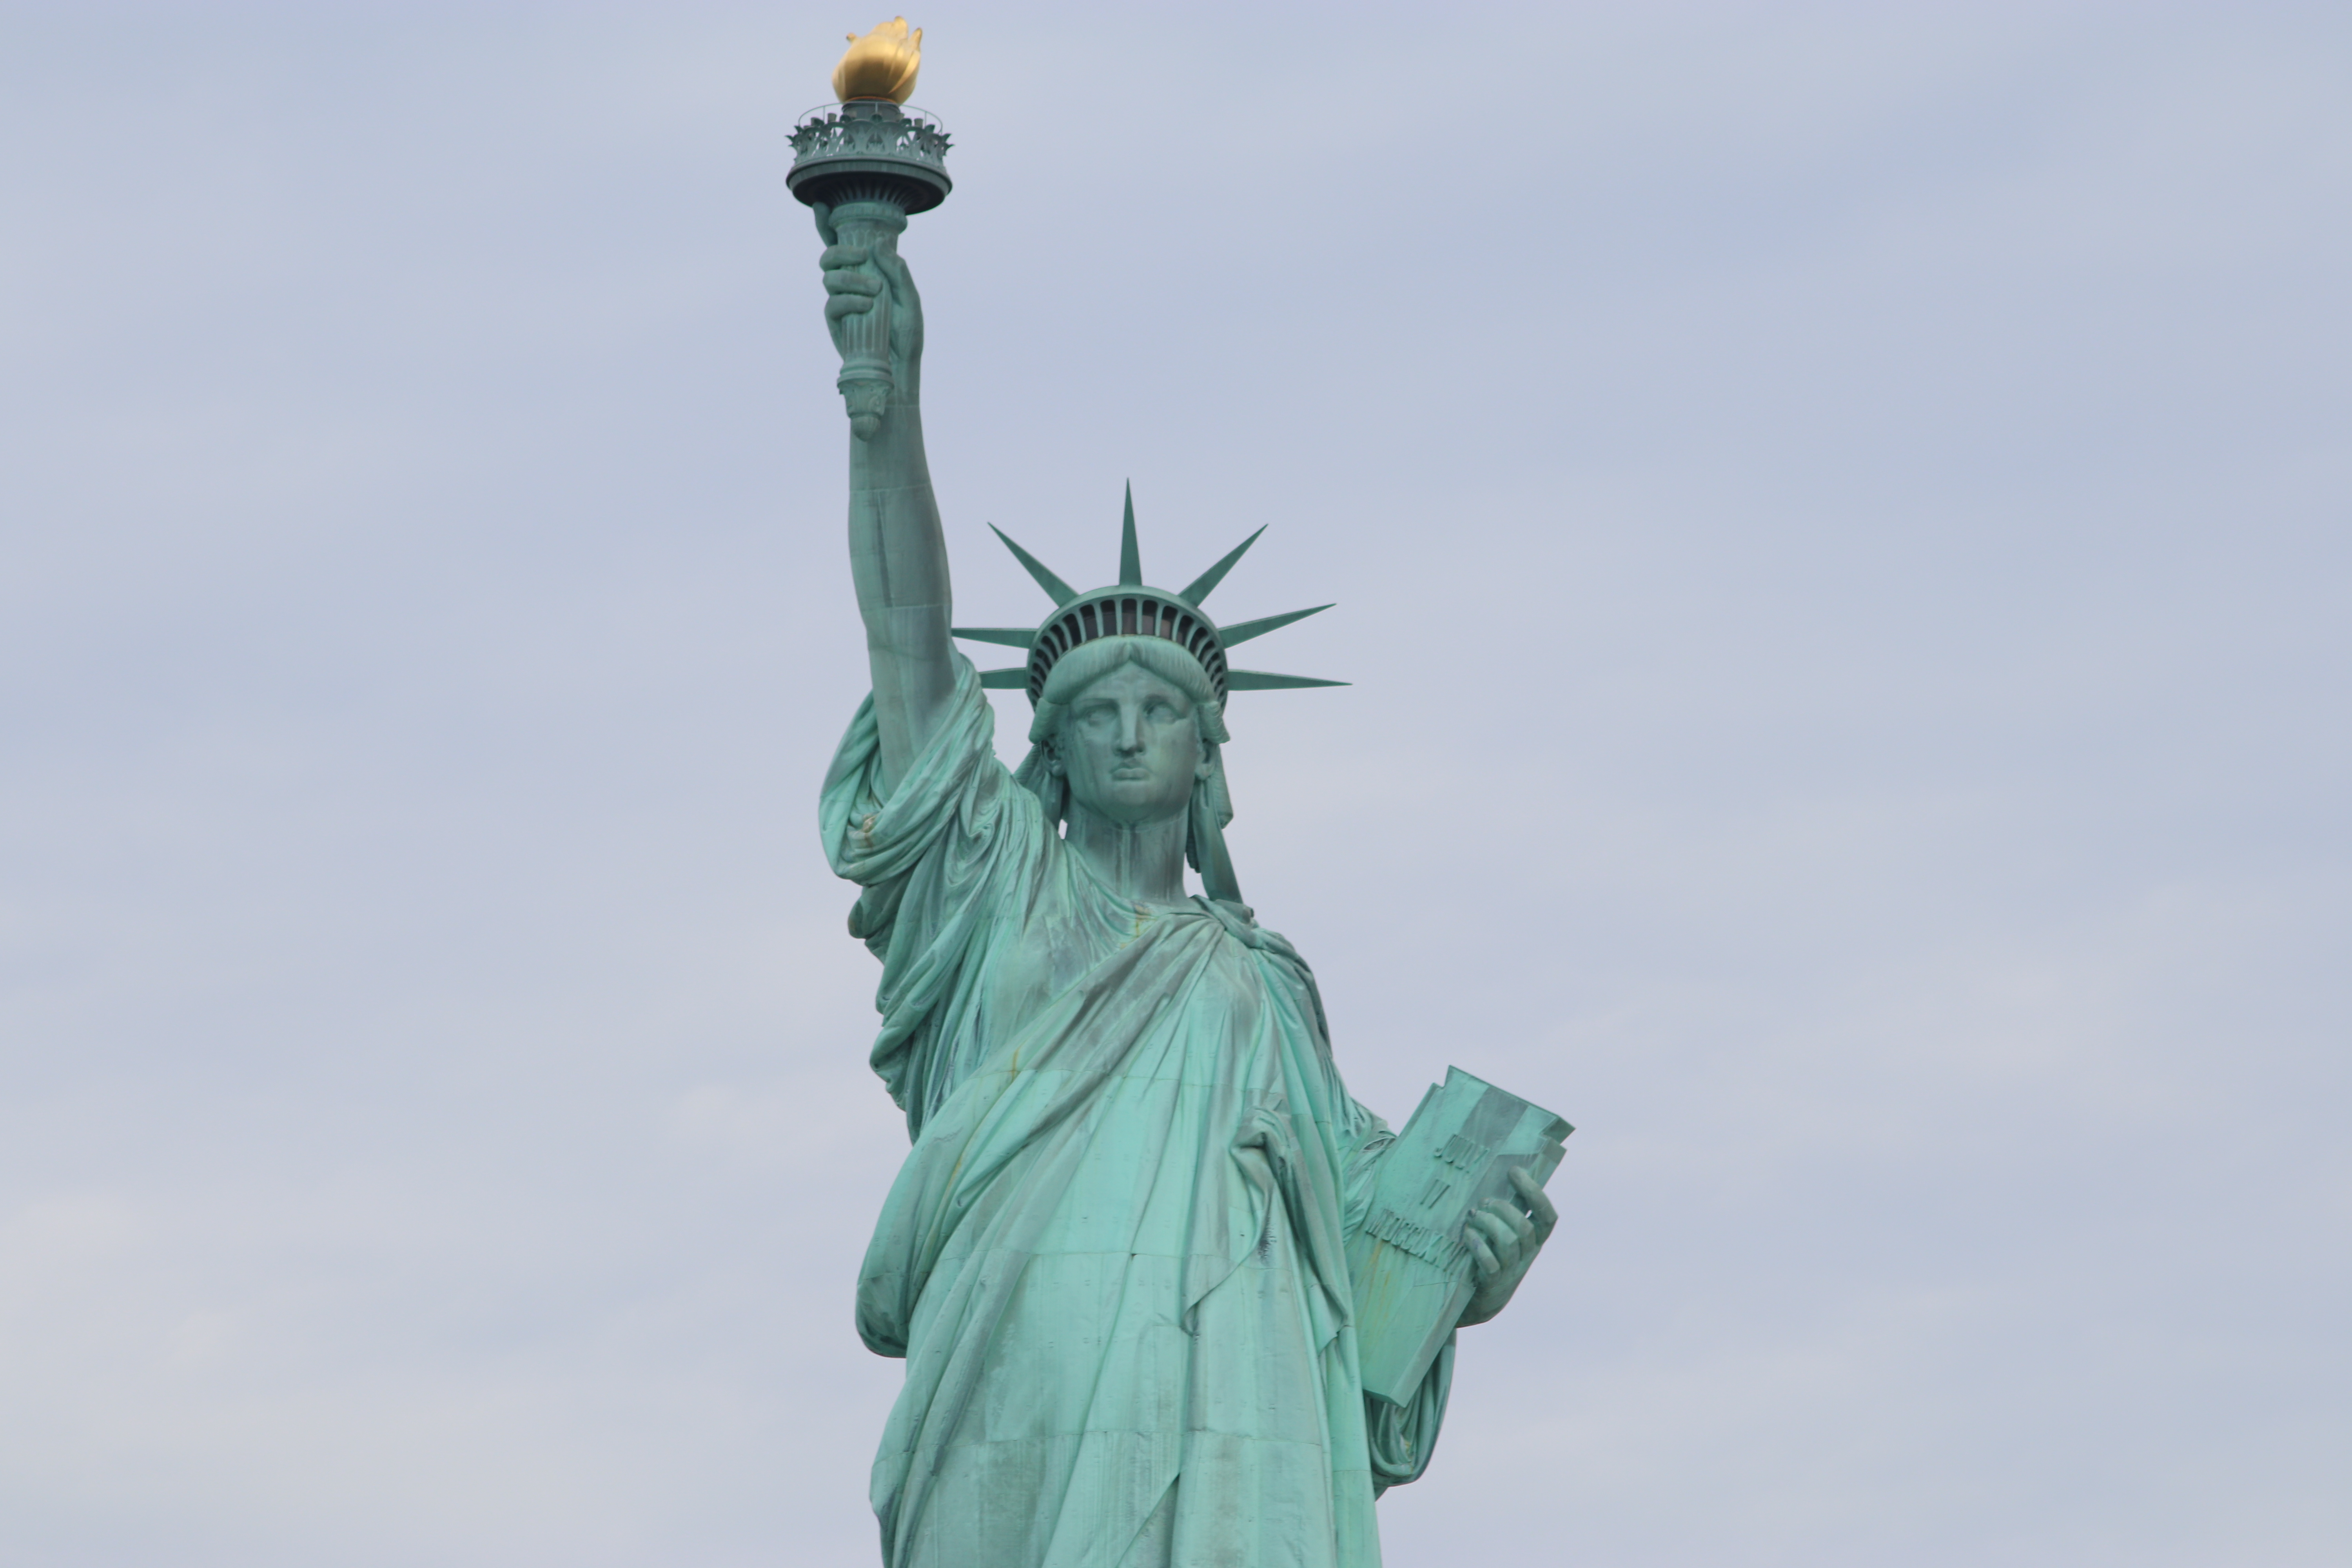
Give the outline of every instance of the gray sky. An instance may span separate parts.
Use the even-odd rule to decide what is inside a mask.
[[[1316,963],[1352,1089],[1395,1121],[1452,1061],[1570,1116],[1559,1237],[1509,1314],[1467,1337],[1434,1470],[1381,1504],[1390,1560],[1672,1566],[2341,1564],[2352,1552],[2352,1163],[2346,1147],[2352,662],[2352,24],[2319,5],[1057,9],[1000,3],[929,10],[921,102],[954,130],[957,195],[907,237],[931,320],[926,410],[965,619],[1023,621],[1044,603],[982,526],[994,521],[1076,581],[1111,574],[1120,483],[1133,479],[1148,575],[1181,581],[1260,523],[1274,526],[1219,595],[1228,616],[1340,601],[1253,661],[1358,684],[1235,701],[1234,851],[1253,902]],[[873,978],[814,834],[816,781],[863,681],[841,535],[845,435],[805,213],[784,194],[785,133],[865,14],[816,7],[325,5],[7,7],[0,27],[0,1560],[31,1568],[633,1568],[870,1561],[865,1474],[898,1375],[851,1331],[854,1270],[905,1135],[865,1060]]]

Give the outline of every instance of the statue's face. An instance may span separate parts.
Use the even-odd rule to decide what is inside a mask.
[[[1197,731],[1192,701],[1179,688],[1137,665],[1126,664],[1084,687],[1066,707],[1053,760],[1054,769],[1064,776],[1074,801],[1115,822],[1130,826],[1180,816],[1186,810],[1193,783],[1209,773],[1208,752]]]

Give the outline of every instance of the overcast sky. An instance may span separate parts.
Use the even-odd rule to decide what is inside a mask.
[[[930,316],[926,416],[964,621],[1022,622],[1045,602],[982,526],[995,521],[1081,585],[1112,576],[1121,483],[1133,480],[1147,578],[1179,584],[1257,526],[1272,526],[1213,606],[1230,619],[1339,600],[1249,661],[1356,684],[1235,700],[1233,850],[1252,902],[1316,964],[1351,1089],[1394,1121],[1454,1062],[1570,1117],[1559,1237],[1507,1314],[1467,1336],[1433,1472],[1381,1504],[1391,1568],[1559,1563],[1628,1568],[2336,1567],[2352,1557],[2352,15],[2320,5],[1087,8],[957,2],[929,11],[920,102],[952,128],[956,195],[905,238]],[[845,444],[809,221],[785,192],[786,132],[866,13],[824,6],[344,5],[59,5],[0,9],[0,1561],[25,1568],[709,1568],[874,1561],[865,1476],[899,1368],[862,1350],[849,1319],[856,1265],[906,1137],[866,1062],[875,977],[815,838],[816,784],[865,679],[842,540]]]

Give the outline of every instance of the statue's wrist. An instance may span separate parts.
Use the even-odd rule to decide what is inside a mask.
[[[895,486],[905,481],[901,476],[911,467],[923,464],[924,446],[919,403],[895,387],[879,425],[869,438],[850,440],[854,479],[860,489],[873,482]]]

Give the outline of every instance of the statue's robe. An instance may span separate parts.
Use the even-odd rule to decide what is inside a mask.
[[[1204,900],[1143,905],[1106,889],[992,753],[992,713],[961,658],[952,712],[887,799],[879,795],[872,701],[858,711],[826,779],[821,822],[835,870],[863,886],[850,926],[884,962],[874,1065],[907,1114],[914,1143],[880,1216],[857,1289],[857,1324],[868,1347],[908,1363],[872,1478],[887,1568],[1376,1568],[1375,1496],[1421,1473],[1442,1420],[1454,1355],[1451,1340],[1409,1407],[1366,1397],[1360,1384],[1343,1238],[1365,1208],[1388,1128],[1349,1097],[1333,1063],[1314,978],[1292,948],[1238,907]]]

